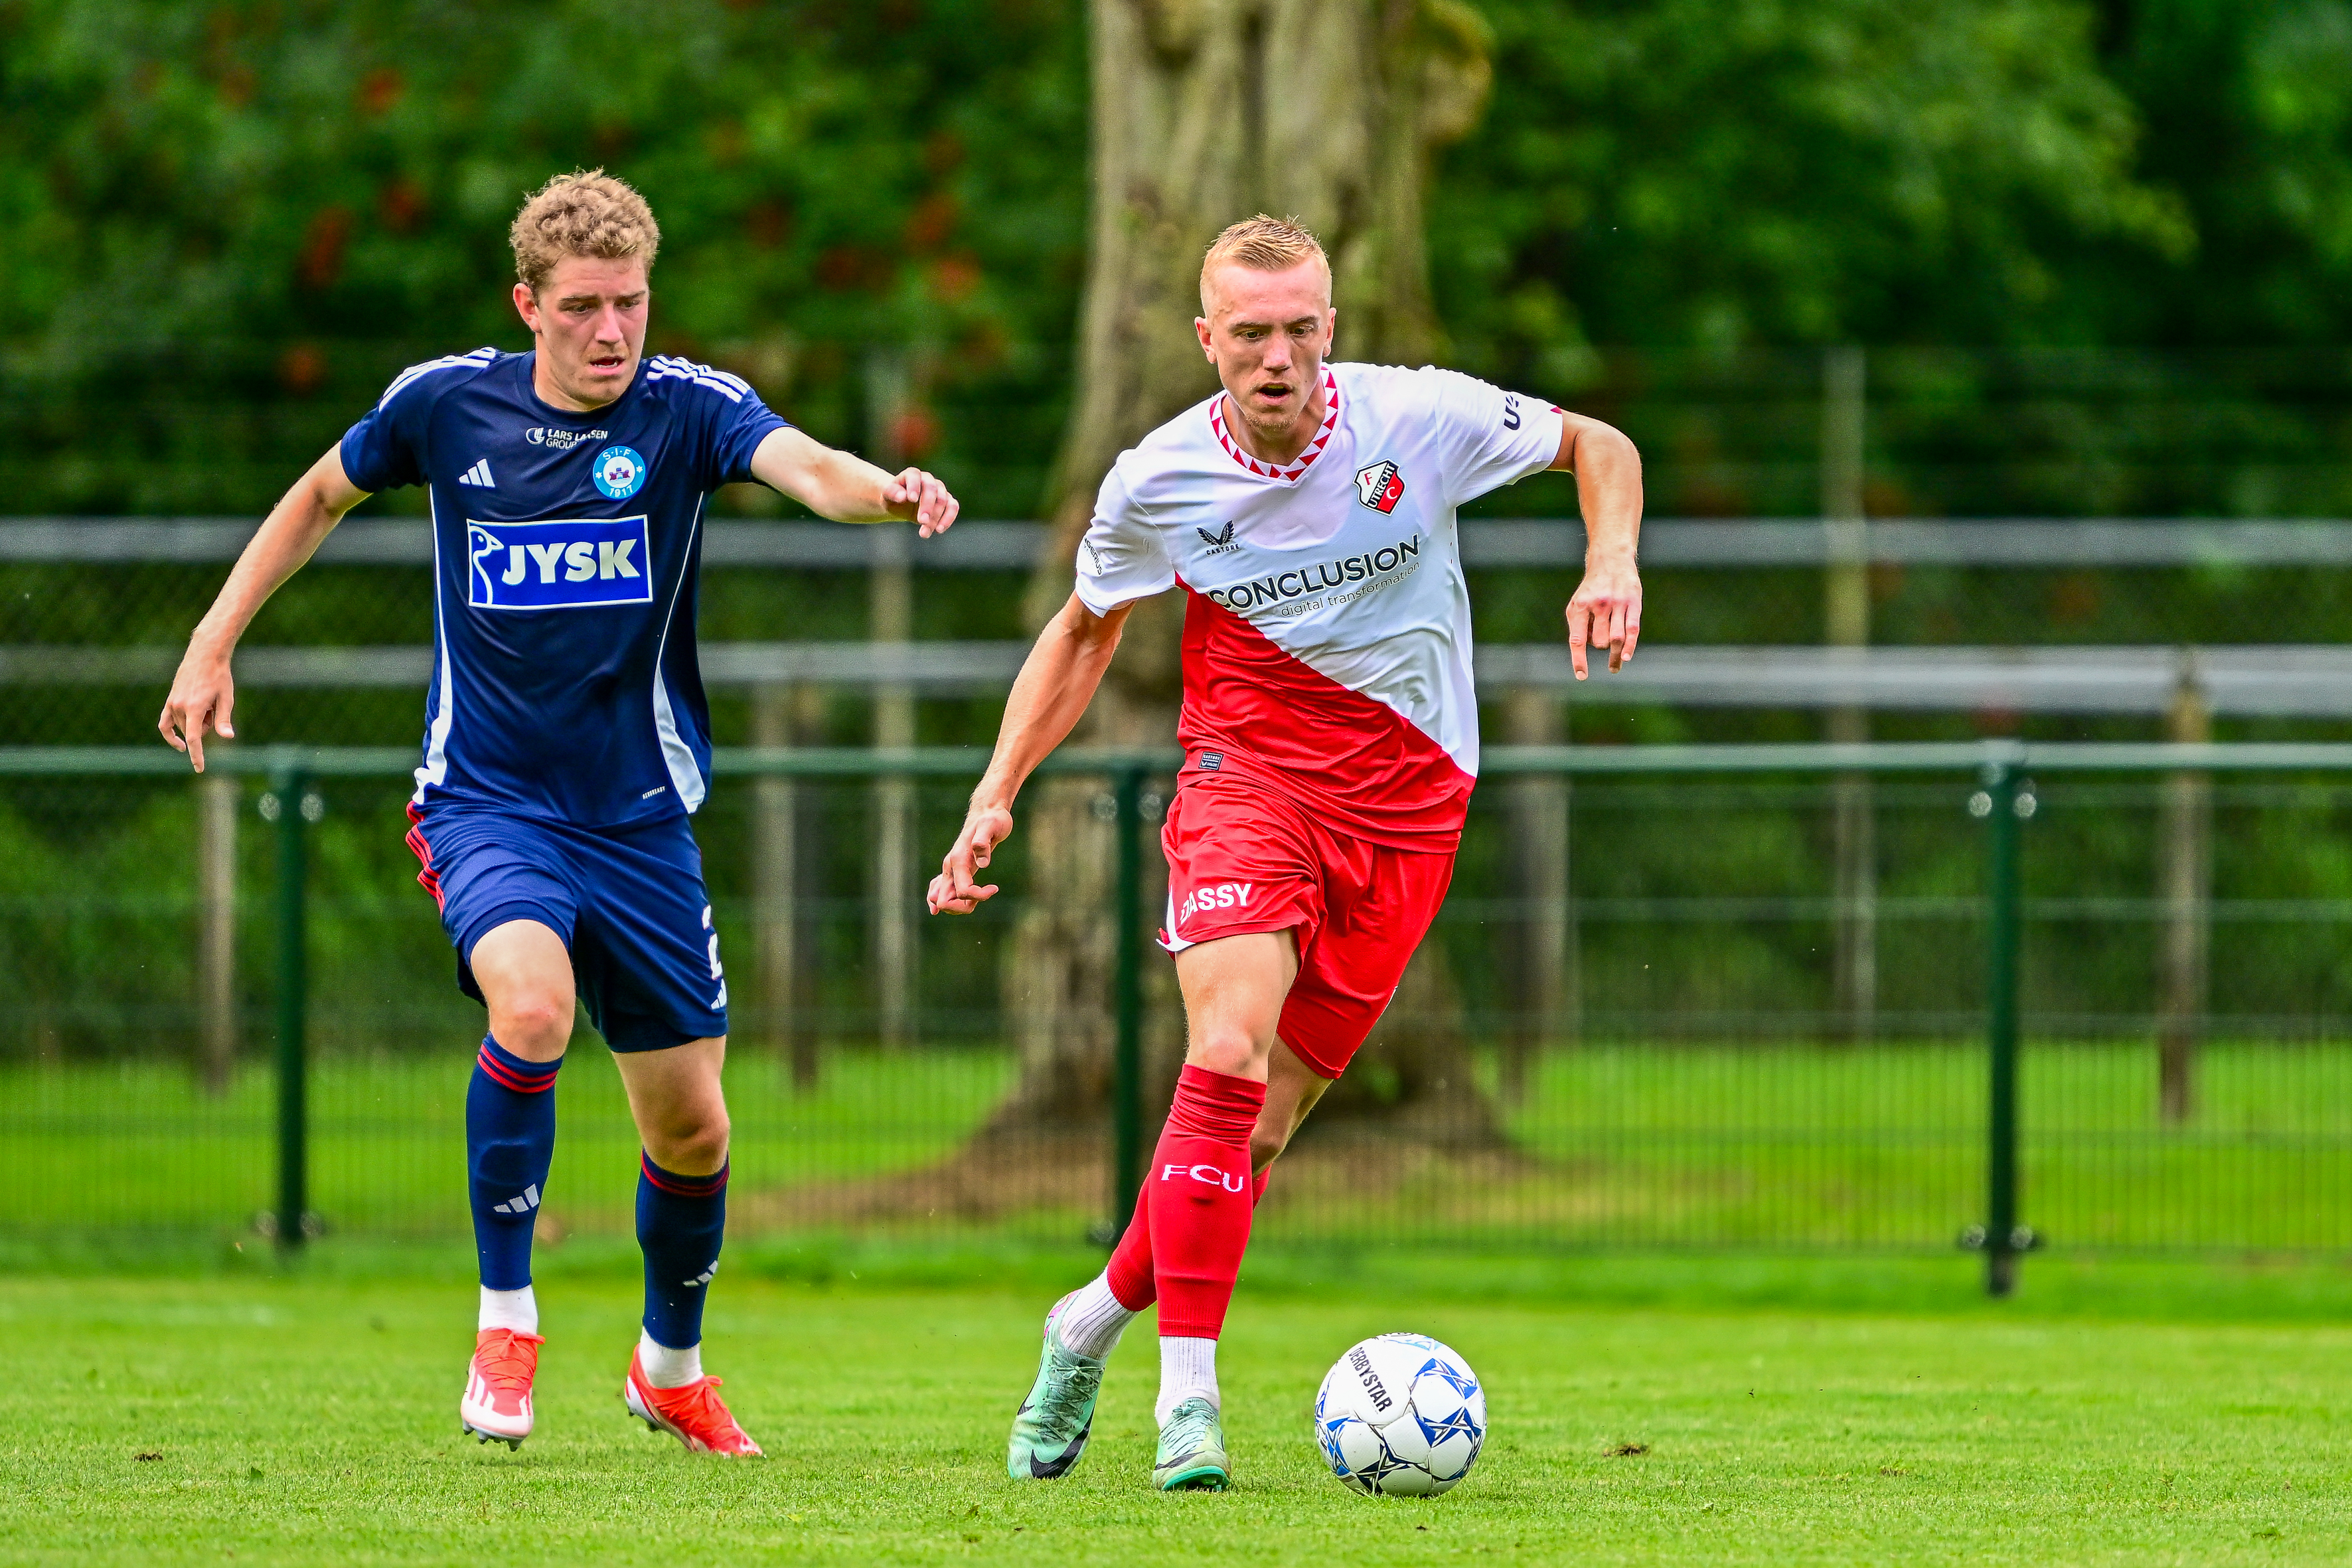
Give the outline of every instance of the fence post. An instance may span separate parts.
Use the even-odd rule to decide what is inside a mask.
[[[306,827],[323,809],[299,767],[289,764],[275,770],[271,793],[263,798],[263,814],[276,825],[278,969],[277,1040],[278,1189],[276,1231],[279,1249],[291,1253],[303,1247],[307,1213],[307,991]]]
[[[238,812],[242,798],[242,780],[237,775],[217,770],[195,779],[198,825],[198,989],[202,1026],[200,1078],[207,1093],[216,1096],[226,1093],[236,1069],[239,1031],[236,977]],[[225,743],[215,741],[215,758]]]
[[[1986,763],[1981,775],[1985,786],[1970,802],[1971,811],[1988,819],[1988,1040],[1990,1063],[1988,1121],[1987,1213],[1983,1247],[1987,1257],[1987,1289],[1993,1297],[2008,1297],[2015,1288],[2017,1257],[2032,1241],[2017,1221],[2017,1076],[2021,921],[2020,826],[2034,809],[2034,797],[2012,750]]]
[[[1822,507],[1829,551],[1825,579],[1825,641],[1832,646],[1859,648],[1870,643],[1869,565],[1864,500],[1865,454],[1865,358],[1861,347],[1831,347],[1824,357],[1821,476]],[[1862,1041],[1873,1034],[1877,994],[1874,782],[1866,773],[1846,773],[1832,779],[1834,905],[1832,966],[1832,1028],[1848,1040]],[[1862,744],[1871,740],[1869,712],[1859,706],[1840,705],[1827,712],[1827,739],[1837,743]]]
[[[1565,775],[1528,775],[1512,779],[1506,787],[1511,847],[1507,873],[1519,913],[1507,928],[1509,1011],[1503,1039],[1499,1077],[1503,1100],[1513,1107],[1523,1102],[1543,1048],[1564,1037],[1575,984],[1569,930],[1570,843],[1569,838],[1570,782]],[[1508,691],[1503,708],[1512,744],[1550,745],[1561,742],[1560,703],[1555,691],[1524,686]]]
[[[1115,774],[1117,859],[1116,897],[1115,1028],[1113,1063],[1112,1213],[1108,1228],[1115,1240],[1134,1215],[1142,1172],[1142,1091],[1141,1076],[1142,977],[1141,846],[1143,769],[1130,764]]]
[[[2165,925],[2160,942],[2158,1016],[2159,1113],[2164,1123],[2173,1127],[2188,1121],[2193,1107],[2194,1058],[2207,1007],[2211,867],[2211,775],[2183,771],[2167,776],[2162,786],[2158,859],[2158,896],[2165,907]],[[2184,649],[2174,697],[2167,717],[2168,740],[2177,743],[2207,743],[2211,740],[2210,713],[2194,651]]]
[[[919,1031],[918,1015],[919,948],[913,908],[917,794],[913,777],[883,773],[871,784],[876,823],[870,937],[876,982],[876,1037],[887,1049],[902,1049],[915,1043]],[[914,634],[909,531],[901,525],[887,524],[872,529],[873,559],[869,621],[871,642],[904,646]],[[887,684],[875,688],[873,741],[878,750],[912,749],[918,740],[915,690],[909,684]]]
[[[872,780],[871,795],[876,820],[869,940],[875,982],[875,1039],[896,1051],[915,1044],[919,1032],[920,945],[914,914],[918,791],[911,776],[882,774]],[[915,357],[900,348],[872,349],[866,363],[866,411],[870,455],[887,471],[897,472],[920,446],[908,439],[919,422]],[[911,528],[887,523],[870,529],[869,638],[873,644],[905,645],[915,636]],[[917,743],[916,693],[909,684],[877,685],[873,693],[873,744],[880,750],[908,749]]]
[[[813,1020],[803,1016],[811,941],[802,912],[803,889],[815,881],[804,853],[803,790],[791,776],[764,773],[752,783],[754,1000],[771,1047],[788,1059],[792,1084],[797,1093],[814,1091],[819,1080],[818,1040]],[[816,731],[814,689],[789,683],[763,683],[752,689],[751,737],[754,746],[776,750],[803,744]]]

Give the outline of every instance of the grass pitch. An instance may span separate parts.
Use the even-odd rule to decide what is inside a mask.
[[[454,1406],[471,1327],[469,1285],[403,1278],[0,1279],[0,1561],[33,1563],[1390,1563],[1483,1559],[1538,1563],[2341,1563],[2351,1519],[2344,1405],[2352,1387],[2352,1332],[2325,1321],[2163,1322],[2072,1315],[2053,1263],[2041,1301],[1970,1306],[1958,1272],[1841,1263],[1828,1293],[1876,1299],[1870,1311],[1737,1303],[1733,1264],[1668,1265],[1675,1288],[1590,1291],[1573,1306],[1464,1289],[1460,1275],[1321,1291],[1244,1286],[1221,1358],[1237,1482],[1231,1494],[1162,1496],[1148,1490],[1154,1365],[1147,1318],[1115,1358],[1088,1458],[1063,1482],[1013,1484],[1001,1473],[1004,1425],[1034,1370],[1040,1290],[884,1288],[846,1277],[829,1288],[724,1276],[712,1303],[710,1363],[771,1462],[698,1461],[623,1417],[617,1389],[637,1310],[635,1288],[613,1272],[547,1279],[539,1432],[518,1455],[459,1439]],[[1328,1363],[1361,1334],[1406,1326],[1440,1334],[1465,1353],[1490,1386],[1492,1436],[1469,1481],[1433,1502],[1362,1500],[1329,1479],[1307,1436],[1307,1405]],[[2221,1300],[2190,1278],[2165,1300]],[[2313,1302],[2345,1294],[2326,1270]]]

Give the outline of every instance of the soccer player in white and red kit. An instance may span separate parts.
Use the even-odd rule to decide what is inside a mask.
[[[1262,216],[1226,230],[1203,259],[1198,337],[1224,389],[1153,432],[1113,466],[1077,555],[1076,594],[1040,637],[1010,697],[994,755],[929,899],[933,911],[968,912],[998,889],[977,879],[1011,828],[1018,787],[1087,709],[1135,602],[1178,586],[1186,593],[1179,737],[1187,753],[1162,834],[1171,879],[1163,945],[1174,954],[1189,1026],[1187,1058],[1136,1210],[1104,1273],[1048,1313],[1039,1376],[1014,1421],[1007,1466],[1016,1479],[1063,1475],[1084,1451],[1105,1358],[1132,1315],[1157,1300],[1162,1360],[1157,1485],[1222,1490],[1229,1473],[1213,1355],[1268,1166],[1376,1023],[1444,899],[1479,760],[1470,617],[1454,517],[1460,504],[1539,470],[1574,469],[1588,530],[1586,576],[1565,611],[1575,674],[1586,677],[1588,647],[1607,647],[1612,670],[1634,651],[1642,598],[1634,555],[1642,502],[1638,453],[1613,427],[1449,371],[1325,363],[1336,325],[1328,261],[1314,237],[1295,225]]]

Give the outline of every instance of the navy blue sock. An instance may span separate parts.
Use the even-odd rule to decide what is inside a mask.
[[[681,1351],[699,1344],[707,1288],[718,1265],[724,1228],[727,1167],[709,1176],[685,1176],[665,1171],[642,1153],[636,1207],[636,1232],[645,1258],[646,1300],[643,1326],[655,1343]]]
[[[530,1256],[536,1219],[548,1177],[555,1135],[554,1084],[561,1062],[525,1062],[486,1036],[470,1079],[467,1101],[467,1131],[470,1196],[482,1286],[494,1289],[520,1289],[531,1284]]]

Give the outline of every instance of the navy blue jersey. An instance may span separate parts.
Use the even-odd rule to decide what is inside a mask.
[[[585,416],[548,405],[533,391],[534,353],[507,354],[487,348],[408,368],[341,443],[349,479],[367,492],[422,483],[430,490],[436,559],[436,659],[415,802],[473,801],[585,827],[611,826],[694,811],[709,779],[709,724],[694,643],[701,512],[710,491],[747,479],[757,445],[784,424],[741,379],[676,358],[649,358],[616,402]]]

